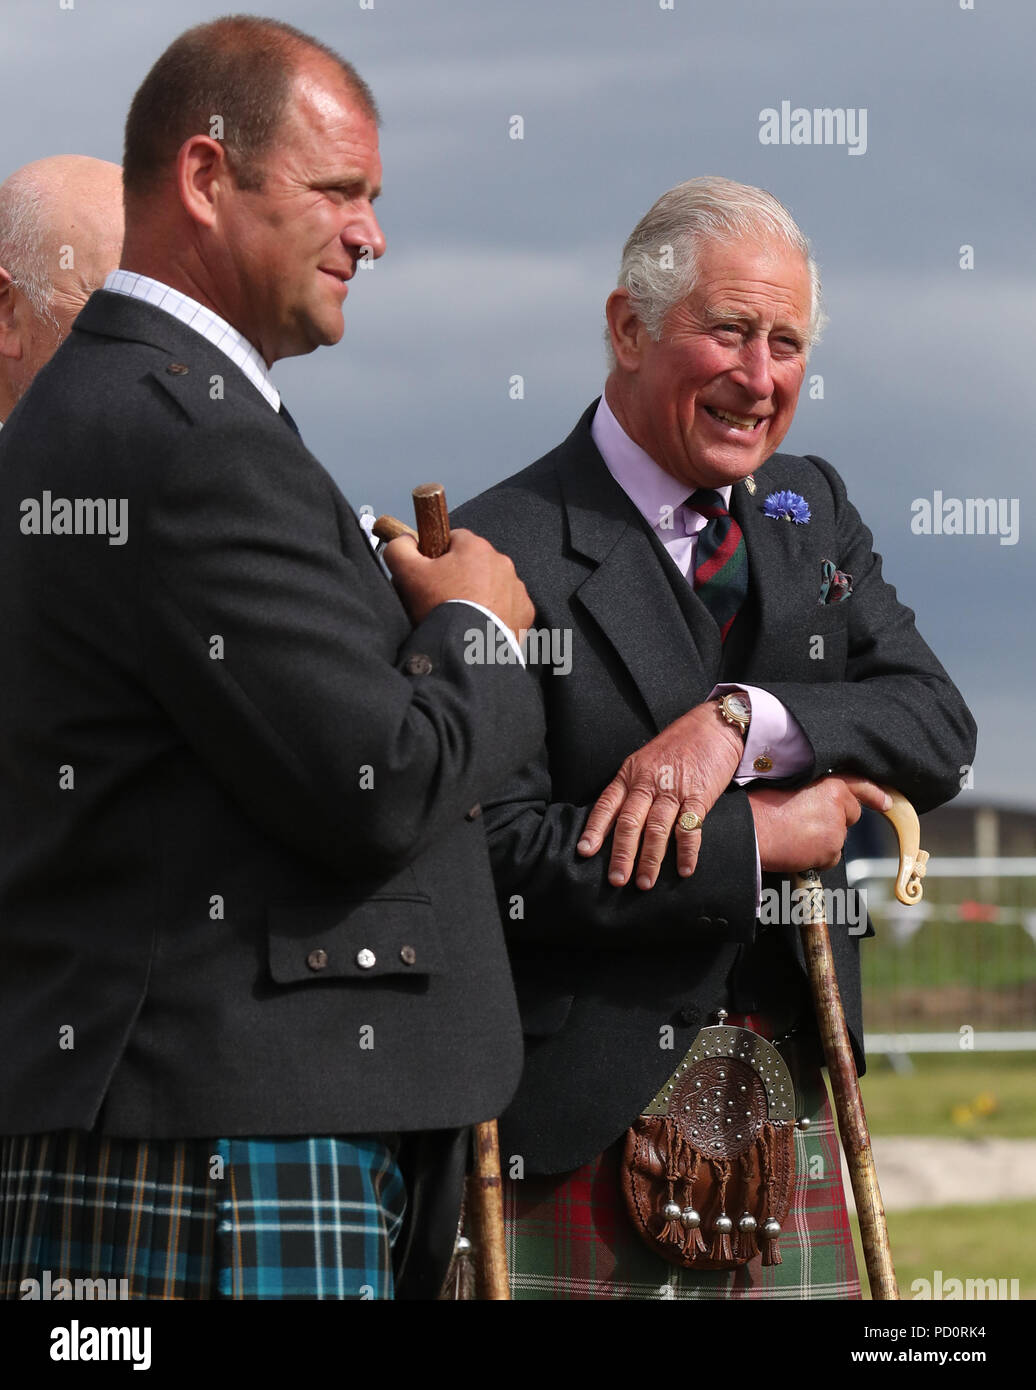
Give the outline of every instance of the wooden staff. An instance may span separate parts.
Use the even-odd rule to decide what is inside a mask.
[[[840,1138],[846,1157],[858,1216],[870,1290],[873,1300],[898,1300],[899,1294],[889,1243],[887,1225],[874,1162],[857,1072],[838,988],[824,908],[823,889],[818,872],[811,870],[795,876],[795,887],[803,890],[805,907],[801,929],[803,947],[836,1110]],[[884,813],[896,829],[899,842],[900,865],[895,890],[897,898],[906,905],[919,902],[923,893],[922,881],[929,854],[921,850],[918,816],[904,796],[890,788],[883,789],[892,797],[892,806]]]
[[[476,1125],[474,1131],[474,1173],[469,1182],[469,1199],[474,1207],[477,1263],[481,1266],[478,1283],[483,1300],[510,1301],[510,1291],[507,1264],[497,1121],[493,1119]],[[378,517],[372,528],[378,539],[391,540],[406,534],[417,540],[420,552],[430,558],[437,558],[447,551],[451,536],[443,485],[432,483],[416,487],[412,494],[418,531],[389,516]]]

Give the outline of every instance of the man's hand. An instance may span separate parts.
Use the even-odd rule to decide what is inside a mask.
[[[785,873],[833,867],[839,861],[849,827],[859,820],[863,805],[880,812],[891,806],[891,799],[880,787],[866,779],[848,776],[828,776],[805,787],[794,790],[764,789],[749,791],[748,798],[752,808],[762,870]]]
[[[608,882],[617,887],[627,883],[643,831],[643,843],[637,868],[637,887],[647,890],[654,886],[676,818],[689,810],[703,819],[732,779],[744,751],[741,736],[720,718],[713,700],[692,709],[624,761],[618,773],[594,804],[577,848],[586,857],[596,853],[614,824],[614,835]],[[690,876],[696,867],[702,831],[677,831],[677,859],[680,876]]]
[[[464,599],[480,604],[492,612],[517,635],[532,625],[535,610],[510,558],[496,551],[488,541],[468,530],[458,529],[451,532],[449,550],[435,560],[422,556],[412,538],[401,537],[389,543],[382,552],[397,589],[414,625],[419,624],[434,608],[451,599]]]

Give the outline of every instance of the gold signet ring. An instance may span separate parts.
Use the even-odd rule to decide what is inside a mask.
[[[678,824],[682,830],[690,832],[701,828],[704,819],[692,812],[686,812],[679,817]]]

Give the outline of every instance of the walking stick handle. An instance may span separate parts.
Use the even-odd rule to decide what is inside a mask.
[[[422,554],[429,558],[438,558],[448,550],[450,539],[450,527],[444,489],[441,484],[427,483],[414,488],[412,494],[419,539],[419,548]]]
[[[412,495],[417,525],[417,530],[391,515],[386,514],[378,517],[372,525],[373,534],[381,540],[390,541],[405,535],[417,540],[421,554],[429,558],[438,558],[449,549],[450,532],[449,519],[443,485],[436,483],[425,483],[413,489]]]
[[[405,535],[416,541],[420,541],[417,531],[405,523],[390,515],[384,514],[376,519],[372,527],[373,534],[380,540],[389,542]]]
[[[475,1165],[473,1185],[476,1201],[476,1259],[481,1265],[479,1288],[483,1300],[510,1301],[503,1213],[502,1184],[497,1123],[494,1119],[477,1124],[474,1131]],[[412,493],[418,529],[418,542],[421,553],[430,558],[439,558],[449,547],[450,529],[444,489],[440,484],[430,483],[417,486]],[[375,533],[380,522],[375,523]]]
[[[886,786],[882,788],[892,799],[892,806],[883,813],[896,829],[898,839],[900,864],[894,891],[898,900],[905,905],[913,905],[920,901],[923,894],[923,881],[929,856],[928,852],[920,850],[920,829],[918,816],[910,802],[894,788]]]

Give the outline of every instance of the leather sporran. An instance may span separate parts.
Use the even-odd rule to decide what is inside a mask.
[[[725,1011],[719,1011],[720,1025],[703,1028],[670,1079],[627,1133],[622,1166],[622,1183],[628,1211],[642,1239],[668,1262],[686,1268],[728,1270],[747,1263],[761,1251],[763,1265],[781,1264],[779,1237],[788,1217],[795,1176],[795,1097],[790,1072],[775,1047],[750,1029],[724,1025]]]

